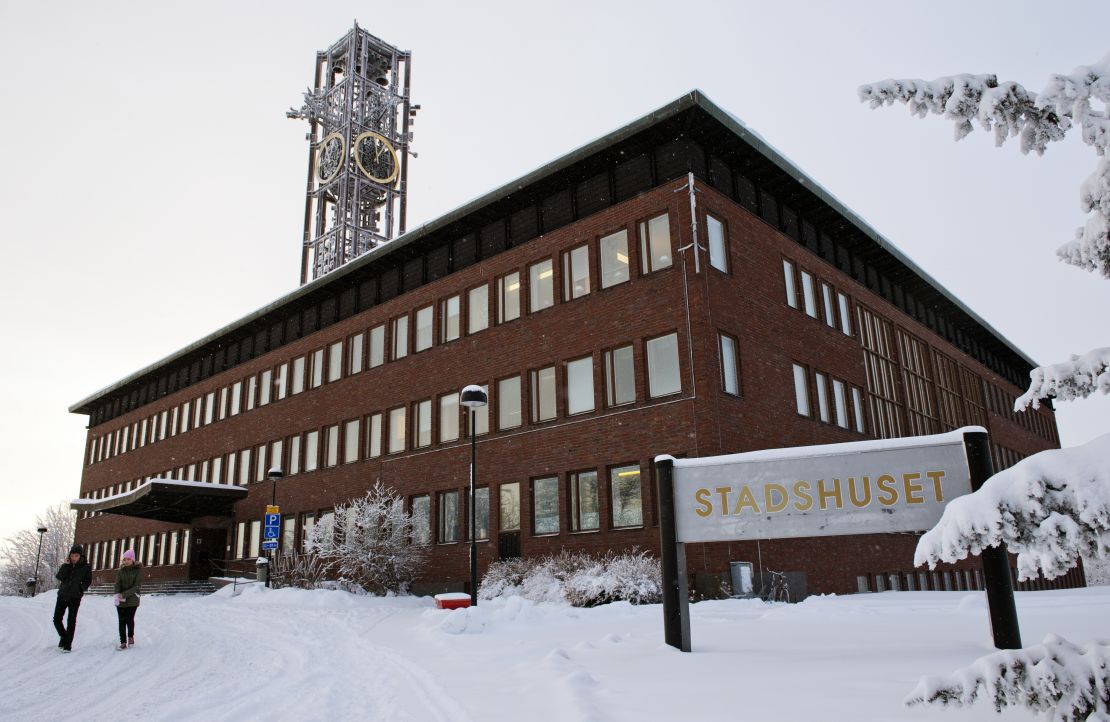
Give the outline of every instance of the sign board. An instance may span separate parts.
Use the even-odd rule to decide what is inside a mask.
[[[278,543],[276,539],[272,539],[263,541],[262,546],[262,550],[267,551],[277,550],[278,546]]]
[[[963,433],[952,433],[933,436],[763,451],[696,459],[675,459],[673,463],[677,542],[681,543],[920,531],[929,529],[938,522],[947,501],[972,491]]]
[[[272,513],[268,513],[264,515],[263,531],[263,539],[268,540],[280,538],[280,514]]]

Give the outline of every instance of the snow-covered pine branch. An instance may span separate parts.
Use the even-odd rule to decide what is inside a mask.
[[[1081,446],[1040,452],[992,476],[979,491],[953,500],[947,506],[938,524],[921,537],[915,553],[914,565],[954,562],[1003,543],[1018,556],[1019,577],[1024,580],[1035,576],[1038,570],[1051,580],[1076,565],[1078,558],[1110,560],[1110,466],[1105,462],[1110,456],[1110,433]]]
[[[1031,404],[1034,409],[1039,408],[1041,398],[1054,398],[1058,400],[1065,401],[1088,397],[1099,391],[1105,394],[1110,394],[1110,347],[1095,349],[1081,356],[1072,355],[1068,361],[1056,364],[1038,367],[1030,371],[1030,385],[1025,394],[1017,398],[1014,407],[1015,412],[1025,411]]]
[[[1001,145],[1010,137],[1020,137],[1021,152],[1043,154],[1049,143],[1060,140],[1077,125],[1083,142],[1093,147],[1101,158],[1094,172],[1081,184],[1080,201],[1082,210],[1091,215],[1085,225],[1077,230],[1073,239],[1058,249],[1057,256],[1065,262],[1110,278],[1110,158],[1106,155],[1110,142],[1110,118],[1106,109],[1110,101],[1110,58],[1110,54],[1092,66],[1080,66],[1069,75],[1054,75],[1039,96],[1014,82],[999,82],[995,75],[957,75],[929,81],[909,79],[891,79],[859,86],[859,99],[875,108],[902,102],[914,116],[939,115],[954,121],[957,141],[970,133],[975,121],[986,131],[994,130],[996,145]],[[1101,109],[1093,108],[1092,101],[1102,103]]]
[[[924,677],[906,699],[906,705],[932,704],[958,706],[971,705],[982,695],[991,701],[998,712],[1009,706],[1024,706],[1056,722],[1075,722],[1081,720],[1110,720],[1110,643],[1092,642],[1081,648],[1055,635],[1048,635],[1042,645],[1019,650],[1000,651],[978,659],[972,664],[943,677]]]

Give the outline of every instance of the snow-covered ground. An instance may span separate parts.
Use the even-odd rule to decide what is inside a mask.
[[[31,599],[0,597],[0,719],[41,720],[76,717],[94,720],[515,720],[820,720],[827,722],[878,720],[1033,720],[1023,709],[996,715],[988,705],[949,710],[902,706],[921,675],[947,673],[992,651],[984,593],[908,592],[811,598],[796,606],[732,599],[691,605],[693,652],[686,655],[662,644],[661,606],[632,607],[624,602],[591,609],[532,604],[513,597],[454,612],[437,610],[430,598],[368,598],[335,591],[268,590],[253,586],[234,597],[228,587],[209,597],[144,597],[137,616],[137,646],[116,652],[116,614],[108,597],[87,597],[81,607],[73,653],[61,653],[51,622],[54,592]],[[1078,643],[1107,635],[1110,587],[1017,594],[1024,643],[1034,645],[1052,631]]]

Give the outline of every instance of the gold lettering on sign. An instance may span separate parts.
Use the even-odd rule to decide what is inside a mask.
[[[879,477],[876,482],[880,492],[878,496],[879,503],[884,506],[891,506],[897,503],[898,499],[898,494],[895,487],[896,481],[893,476],[884,474]]]
[[[862,478],[863,498],[857,498],[856,489],[856,481],[855,477],[848,477],[849,493],[849,497],[854,507],[861,508],[865,508],[871,503],[871,497],[870,478],[864,475]]]
[[[728,494],[732,491],[731,487],[718,487],[714,490],[721,496],[721,515],[728,515]]]
[[[794,483],[793,488],[794,495],[803,500],[802,502],[798,501],[794,501],[794,507],[799,511],[809,511],[813,506],[813,498],[810,493],[811,486],[809,482],[800,480]]]
[[[771,482],[766,484],[764,490],[765,512],[770,513],[774,513],[782,511],[787,507],[788,499],[788,493],[786,488],[780,484]],[[777,493],[779,501],[775,501],[774,496]]]
[[[908,505],[922,504],[925,500],[920,494],[924,487],[920,484],[913,483],[921,478],[921,474],[916,472],[902,474],[905,493],[905,503]]]
[[[759,514],[760,510],[754,495],[748,486],[746,485],[741,487],[736,504],[732,512],[733,515],[739,515],[744,508],[749,508],[757,514]]]
[[[841,493],[840,480],[837,478],[833,478],[833,488],[830,490],[825,490],[824,479],[817,480],[818,494],[820,508],[824,510],[828,508],[826,500],[830,498],[835,499],[835,508],[839,509],[843,507],[843,503]]]
[[[698,488],[694,494],[696,501],[699,506],[695,509],[695,513],[704,518],[708,516],[712,513],[712,503],[709,501],[710,491],[704,488]]]
[[[938,503],[943,501],[942,487],[941,483],[945,476],[945,471],[927,471],[926,474],[934,483],[935,498]]]

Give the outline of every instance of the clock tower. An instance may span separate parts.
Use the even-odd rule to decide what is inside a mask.
[[[406,188],[411,119],[419,106],[410,106],[409,85],[411,54],[393,47],[355,24],[345,37],[316,55],[314,87],[305,91],[302,108],[289,110],[287,117],[307,120],[310,126],[306,138],[310,143],[300,283],[304,284],[329,272],[405,232]]]

